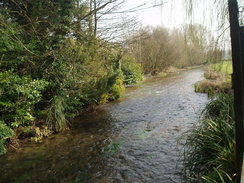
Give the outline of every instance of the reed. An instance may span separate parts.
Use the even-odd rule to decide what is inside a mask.
[[[65,101],[64,97],[60,96],[55,96],[52,101],[51,105],[45,110],[46,120],[46,124],[48,127],[48,128],[53,130],[57,132],[63,130],[68,129],[69,127],[69,123],[65,116],[65,110],[64,106]]]
[[[234,112],[233,101],[233,95],[220,93],[209,102],[206,106],[204,113],[203,118],[196,127],[188,131],[186,134],[187,135],[184,152],[184,173],[186,176],[186,182],[194,182],[223,183],[234,182],[236,169],[235,144]]]

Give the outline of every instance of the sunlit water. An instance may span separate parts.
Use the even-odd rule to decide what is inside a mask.
[[[33,143],[21,144],[17,152],[10,152],[6,155],[0,157],[1,167],[0,166],[1,177],[0,182],[6,183],[15,182],[63,182],[106,183],[180,183],[183,179],[181,174],[182,166],[180,156],[183,151],[183,146],[179,139],[182,134],[196,124],[199,118],[199,115],[207,100],[207,96],[204,94],[194,93],[193,84],[202,79],[203,71],[198,69],[192,70],[174,74],[164,78],[159,77],[150,79],[138,86],[127,88],[123,98],[100,107],[93,113],[78,117],[75,121],[72,129],[66,132],[52,136],[38,143]]]

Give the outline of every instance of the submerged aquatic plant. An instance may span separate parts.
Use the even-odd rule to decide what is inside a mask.
[[[199,125],[192,129],[187,132],[187,137],[185,145],[184,156],[184,173],[186,176],[186,182],[204,182],[219,183],[234,182],[236,170],[235,143],[234,113],[233,104],[233,96],[228,94],[219,94],[208,103],[204,111],[204,118],[200,121]]]
[[[104,150],[103,155],[106,156],[110,156],[118,154],[120,151],[121,146],[123,146],[125,142],[124,140],[118,140],[113,142],[112,142],[105,147]]]

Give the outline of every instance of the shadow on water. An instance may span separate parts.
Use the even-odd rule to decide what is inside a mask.
[[[73,128],[69,131],[52,136],[38,143],[29,143],[21,145],[18,152],[10,152],[6,155],[0,157],[1,165],[1,182],[74,182],[97,183],[135,183],[165,183],[180,182],[182,179],[181,171],[182,167],[179,157],[182,152],[183,147],[181,143],[177,143],[179,136],[197,122],[199,113],[207,100],[207,95],[195,93],[192,86],[195,82],[202,79],[203,71],[196,69],[171,75],[164,78],[152,78],[139,85],[127,89],[122,99],[107,104],[98,108],[96,112],[76,118]]]

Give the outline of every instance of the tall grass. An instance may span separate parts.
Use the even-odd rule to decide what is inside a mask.
[[[204,111],[204,115],[203,119],[199,123],[199,125],[187,132],[187,136],[184,153],[184,172],[186,176],[186,182],[194,182],[223,183],[234,182],[236,169],[235,144],[234,112],[233,101],[233,95],[220,93],[214,98],[209,102]]]
[[[69,125],[68,124],[68,120],[66,119],[64,105],[65,101],[64,97],[60,96],[55,96],[52,100],[52,102],[50,106],[45,110],[46,120],[46,124],[48,127],[48,128],[58,132],[59,131],[63,130],[68,129]]]

